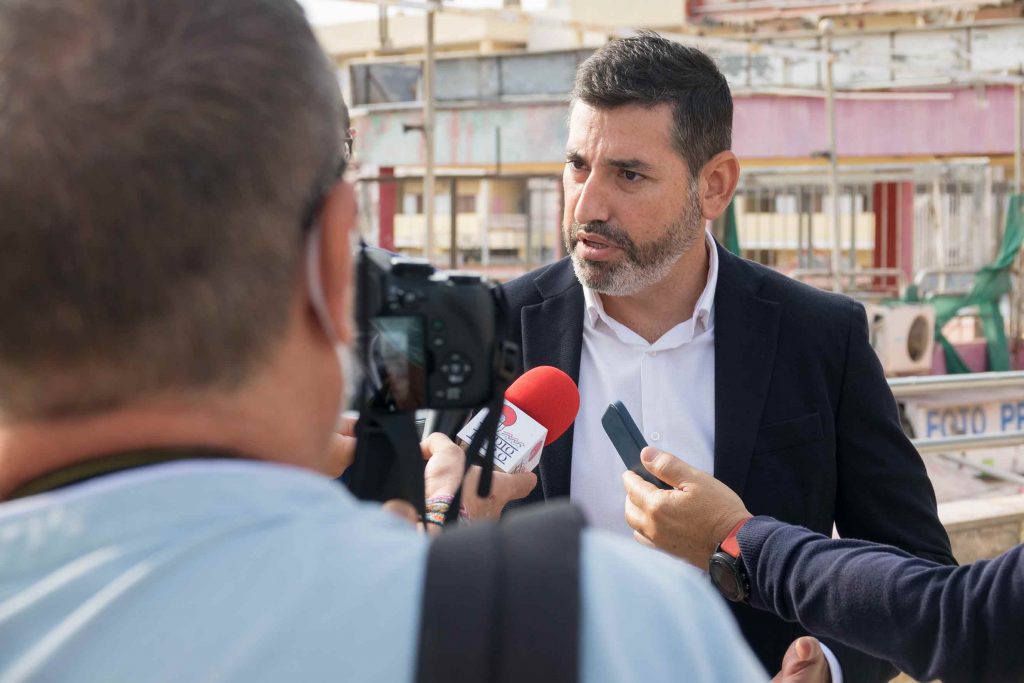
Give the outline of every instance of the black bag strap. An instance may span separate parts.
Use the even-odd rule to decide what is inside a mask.
[[[432,544],[428,557],[420,632],[417,679],[420,683],[556,681],[570,683],[578,679],[580,599],[580,537],[585,522],[581,512],[567,502],[522,508],[509,514],[499,523],[480,523],[440,535]]]

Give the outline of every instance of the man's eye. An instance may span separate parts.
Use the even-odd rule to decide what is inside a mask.
[[[576,170],[582,170],[586,167],[582,160],[576,159],[572,159],[567,162]]]
[[[627,170],[622,171],[622,177],[629,182],[633,182],[642,178],[643,176],[635,172]]]

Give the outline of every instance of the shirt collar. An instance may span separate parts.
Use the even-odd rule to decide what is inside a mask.
[[[713,323],[714,301],[718,278],[719,260],[715,241],[710,232],[705,229],[705,242],[709,257],[709,265],[706,285],[695,306],[694,313],[691,319],[693,323],[693,331],[692,338],[710,329]],[[621,327],[621,323],[614,320],[605,312],[601,298],[598,294],[588,287],[583,286],[585,309],[584,324],[593,329],[602,321],[614,329]],[[680,325],[685,325],[691,321],[686,321]]]

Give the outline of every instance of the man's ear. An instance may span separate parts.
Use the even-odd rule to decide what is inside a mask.
[[[740,175],[740,168],[738,160],[733,152],[726,150],[716,155],[705,164],[701,171],[699,182],[699,190],[702,215],[705,219],[714,220],[724,213],[729,204],[737,187]]]
[[[321,212],[320,276],[326,305],[338,342],[349,344],[353,335],[351,302],[353,298],[354,279],[351,248],[353,231],[356,223],[356,206],[354,186],[343,180],[336,183],[326,195]]]

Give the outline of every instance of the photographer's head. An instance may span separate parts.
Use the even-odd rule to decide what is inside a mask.
[[[172,444],[174,432],[205,446],[207,433],[222,446],[309,465],[330,434],[341,389],[333,343],[348,341],[349,232],[355,216],[352,187],[339,180],[348,118],[331,63],[321,51],[299,5],[289,0],[151,0],[11,0],[0,5],[0,354],[0,426],[8,437],[0,455],[0,483],[16,467],[18,438],[32,451],[34,428],[50,434],[38,447],[59,443],[64,430],[90,425],[84,451]],[[310,238],[319,261],[325,316],[313,308],[305,258]],[[260,434],[259,422],[277,413],[272,426],[291,447]]]
[[[566,168],[563,179],[566,198],[564,225],[566,246],[581,281],[598,292],[628,296],[662,280],[701,237],[705,221],[723,213],[738,180],[738,165],[731,151],[732,99],[726,79],[705,53],[644,31],[637,36],[616,40],[601,48],[578,68],[572,98]]]

